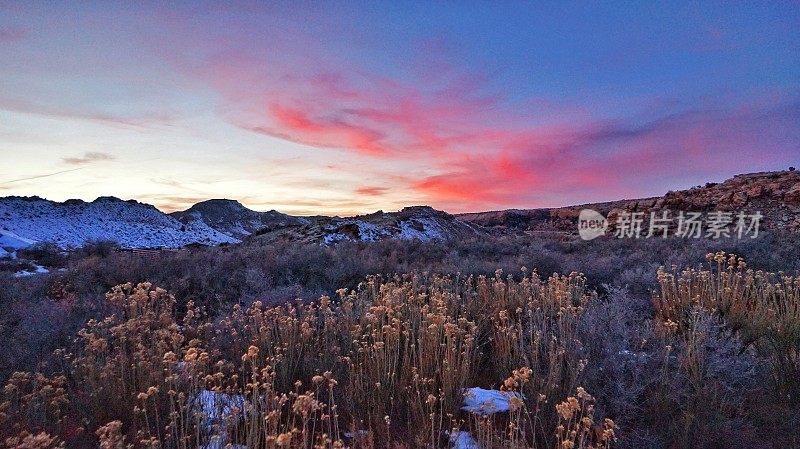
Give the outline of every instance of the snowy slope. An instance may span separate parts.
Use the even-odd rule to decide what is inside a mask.
[[[274,211],[262,212],[253,211],[233,200],[211,200],[198,203],[186,211],[164,214],[151,205],[104,196],[92,202],[73,200],[59,203],[35,197],[0,197],[0,258],[37,242],[52,242],[63,248],[78,247],[92,240],[112,240],[127,248],[175,248],[194,243],[210,245],[239,242],[247,238],[312,242],[328,245],[343,241],[377,241],[386,239],[432,241],[475,237],[486,234],[480,225],[459,221],[452,215],[424,206],[407,207],[397,212],[382,212],[347,218],[318,216],[314,217],[294,217]]]
[[[214,199],[197,203],[187,210],[170,214],[174,218],[186,224],[192,224],[199,222],[224,234],[237,239],[241,239],[255,233],[263,230],[280,228],[288,226],[307,224],[307,220],[301,217],[295,217],[280,213],[276,211],[258,212],[247,208],[236,200]]]
[[[15,248],[24,247],[36,242],[52,242],[63,248],[78,247],[91,240],[112,240],[124,247],[137,248],[174,248],[193,243],[213,245],[223,243],[235,243],[239,240],[221,233],[209,227],[202,222],[183,223],[159,211],[152,206],[134,201],[125,201],[111,197],[102,197],[92,202],[73,200],[60,203],[34,197],[0,197],[0,231],[2,238],[0,246],[8,245]]]
[[[397,212],[385,212],[379,211],[371,214],[346,218],[317,216],[308,218],[306,224],[287,226],[274,231],[257,233],[258,238],[269,240],[288,240],[314,242],[329,245],[344,241],[361,241],[368,242],[388,239],[403,240],[439,241],[482,236],[486,234],[481,226],[457,220],[453,215],[425,206],[414,206],[405,208]]]
[[[22,237],[10,231],[4,229],[0,229],[0,248],[5,248],[10,252],[30,246],[36,241]]]

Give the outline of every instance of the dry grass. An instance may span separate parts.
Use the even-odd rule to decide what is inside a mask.
[[[105,296],[114,313],[101,320],[89,320],[70,350],[58,350],[50,370],[54,375],[15,373],[5,387],[1,418],[10,447],[58,447],[65,442],[72,448],[97,442],[103,447],[194,448],[241,444],[249,448],[276,447],[318,448],[446,447],[448,433],[462,427],[482,435],[483,447],[550,447],[556,443],[575,448],[610,442],[608,434],[594,435],[588,394],[579,389],[580,405],[569,417],[555,406],[577,387],[583,362],[575,332],[576,319],[594,296],[586,291],[583,277],[575,273],[541,280],[534,272],[517,281],[498,272],[494,278],[422,276],[370,277],[352,292],[341,290],[336,298],[323,297],[317,302],[268,307],[257,301],[249,308],[235,306],[228,316],[212,321],[190,303],[178,321],[174,296],[147,283],[119,285]],[[461,411],[464,388],[475,385],[498,386],[523,394],[507,417],[477,418]],[[200,405],[199,396],[216,398],[216,411]]]
[[[750,270],[740,258],[721,253],[709,255],[709,268],[657,272],[661,290],[654,296],[655,316],[643,325],[657,328],[651,339],[630,345],[610,346],[612,354],[602,354],[595,344],[590,360],[585,315],[590,308],[601,322],[606,305],[587,289],[583,274],[555,275],[545,278],[523,269],[521,275],[468,276],[406,275],[368,277],[355,288],[312,302],[297,301],[273,307],[257,301],[246,307],[235,305],[228,314],[211,316],[192,303],[179,306],[172,295],[147,283],[115,286],[105,297],[108,316],[88,322],[71,345],[61,349],[37,373],[15,372],[6,383],[0,408],[0,436],[10,448],[115,448],[446,448],[455,431],[468,431],[484,449],[609,448],[624,431],[603,416],[610,400],[592,397],[586,389],[586,367],[619,364],[619,372],[657,373],[629,399],[633,416],[620,417],[631,427],[652,420],[659,439],[676,447],[713,447],[713,439],[727,431],[723,427],[767,416],[746,410],[745,400],[774,404],[774,424],[796,408],[800,370],[800,281],[793,277]],[[466,387],[496,388],[511,393],[509,412],[479,416],[461,410]],[[754,370],[764,361],[771,384],[769,399],[734,383],[741,379],[761,379]],[[787,448],[798,441],[787,435],[774,439]],[[766,437],[749,439],[769,446]]]
[[[800,277],[794,277],[781,272],[774,274],[750,269],[742,258],[722,252],[706,255],[710,265],[705,269],[686,269],[679,272],[674,268],[670,273],[659,269],[658,278],[662,292],[655,297],[657,316],[666,330],[680,334],[688,347],[695,347],[699,336],[692,330],[697,328],[698,315],[703,311],[718,315],[741,340],[745,347],[752,347],[771,364],[771,376],[779,401],[788,401],[795,405],[800,403]]]

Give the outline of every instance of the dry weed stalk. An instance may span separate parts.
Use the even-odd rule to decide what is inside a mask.
[[[358,289],[308,303],[297,302],[270,308],[257,301],[249,307],[235,306],[230,315],[211,322],[190,302],[178,321],[175,297],[147,283],[116,286],[106,297],[115,312],[104,319],[89,321],[71,349],[57,352],[59,376],[16,373],[6,387],[0,418],[15,425],[11,438],[47,440],[53,448],[59,444],[54,434],[72,446],[95,444],[111,448],[212,448],[236,443],[252,448],[308,448],[445,447],[447,431],[467,423],[491,447],[547,447],[563,438],[553,433],[560,416],[553,405],[576,388],[584,362],[575,324],[593,295],[586,292],[584,276],[574,273],[542,280],[534,271],[518,281],[499,272],[493,277],[444,277],[427,274],[367,278]],[[507,416],[499,418],[473,418],[460,411],[465,387],[479,384],[502,385],[505,391],[518,393]],[[64,428],[70,422],[86,423],[86,431]],[[514,372],[504,383],[504,373]],[[49,432],[30,437],[33,431]]]
[[[795,404],[800,403],[800,279],[781,272],[776,274],[749,269],[743,259],[731,254],[719,252],[706,255],[710,263],[708,269],[686,269],[679,272],[675,268],[670,272],[660,269],[658,273],[660,293],[654,297],[658,318],[666,332],[681,334],[687,348],[696,347],[692,343],[697,337],[692,331],[696,326],[698,310],[718,314],[747,347],[751,345],[758,354],[769,361],[774,385],[780,399]]]

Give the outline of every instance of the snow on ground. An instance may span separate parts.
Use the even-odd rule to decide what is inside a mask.
[[[42,274],[49,273],[49,271],[46,267],[39,265],[35,265],[35,271],[19,271],[14,274],[14,277],[25,277],[37,274]]]
[[[363,241],[377,241],[392,235],[386,228],[358,219],[339,219],[330,224],[323,226],[323,230],[327,232],[323,237],[322,245],[328,245],[344,241],[351,241],[355,239],[352,236],[339,231],[345,226],[350,226],[355,225],[358,229],[358,240]]]
[[[213,245],[221,243],[236,243],[238,240],[214,230],[201,221],[185,224],[159,211],[151,205],[109,197],[99,198],[92,202],[74,200],[58,203],[35,197],[9,197],[0,199],[0,231],[2,235],[0,246],[28,246],[37,242],[52,242],[63,248],[81,246],[90,240],[112,240],[124,247],[135,248],[177,248],[192,243]]]
[[[325,231],[332,232],[323,236],[323,243],[327,245],[341,241],[354,240],[351,236],[338,231],[342,229],[343,226],[354,225],[358,228],[359,241],[377,241],[392,235],[386,228],[358,219],[341,219],[323,227]]]
[[[400,221],[401,229],[398,239],[407,240],[412,240],[417,239],[421,241],[427,241],[443,239],[445,235],[444,231],[436,221],[430,218],[421,217],[410,220]],[[422,228],[421,230],[417,228]]]
[[[488,415],[496,413],[506,412],[511,409],[510,399],[513,397],[522,398],[519,393],[485,389],[477,387],[464,389],[464,404],[462,410],[479,415]],[[449,440],[452,445],[452,449],[480,449],[480,445],[468,431],[457,431],[450,434]]]
[[[457,431],[450,434],[449,440],[452,445],[452,449],[480,449],[480,445],[478,443],[470,433],[465,431]]]
[[[367,438],[370,434],[371,433],[365,430],[359,430],[355,432],[344,432],[343,435],[345,438],[352,439],[356,439]]]
[[[30,246],[36,243],[34,240],[28,239],[20,236],[6,229],[0,228],[0,248],[11,248],[15,250],[22,249]]]
[[[432,241],[446,238],[447,233],[435,219],[424,217],[419,217],[408,220],[404,220],[393,226],[383,226],[357,219],[342,219],[322,228],[329,233],[323,235],[323,244],[328,245],[342,241],[354,240],[352,236],[340,231],[343,226],[354,225],[358,227],[359,240],[368,242],[381,240],[385,238],[396,238],[402,240],[409,240]]]
[[[227,420],[231,417],[235,410],[243,411],[245,405],[245,401],[243,395],[232,395],[205,390],[203,390],[194,397],[190,402],[190,409],[200,416],[203,433],[209,437],[208,443],[199,449],[221,449],[226,447],[226,439],[227,433],[226,428]]]
[[[465,389],[464,398],[464,405],[461,409],[471,413],[483,415],[509,411],[510,407],[509,399],[513,397],[521,398],[521,394],[514,392],[504,392],[496,390],[489,390],[476,387]]]
[[[362,241],[376,241],[381,239],[381,237],[389,235],[389,232],[385,229],[378,226],[374,224],[358,220],[356,223],[359,229],[359,234]]]
[[[202,414],[208,429],[214,423],[221,421],[230,416],[234,409],[242,410],[244,406],[245,402],[242,395],[232,395],[205,390],[202,390],[194,399],[192,406],[196,408],[196,412]]]
[[[352,240],[349,236],[339,233],[335,233],[331,234],[328,234],[323,237],[322,245],[329,245],[343,241]]]

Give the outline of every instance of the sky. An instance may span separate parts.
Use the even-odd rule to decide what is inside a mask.
[[[547,207],[658,195],[740,173],[800,167],[800,3],[796,2],[443,2],[347,1],[321,2],[11,2],[0,0],[0,195],[36,195],[58,201],[112,196],[143,201],[166,211],[181,210],[208,198],[231,198],[259,211],[273,209],[292,214],[357,214],[423,204],[452,212]]]

